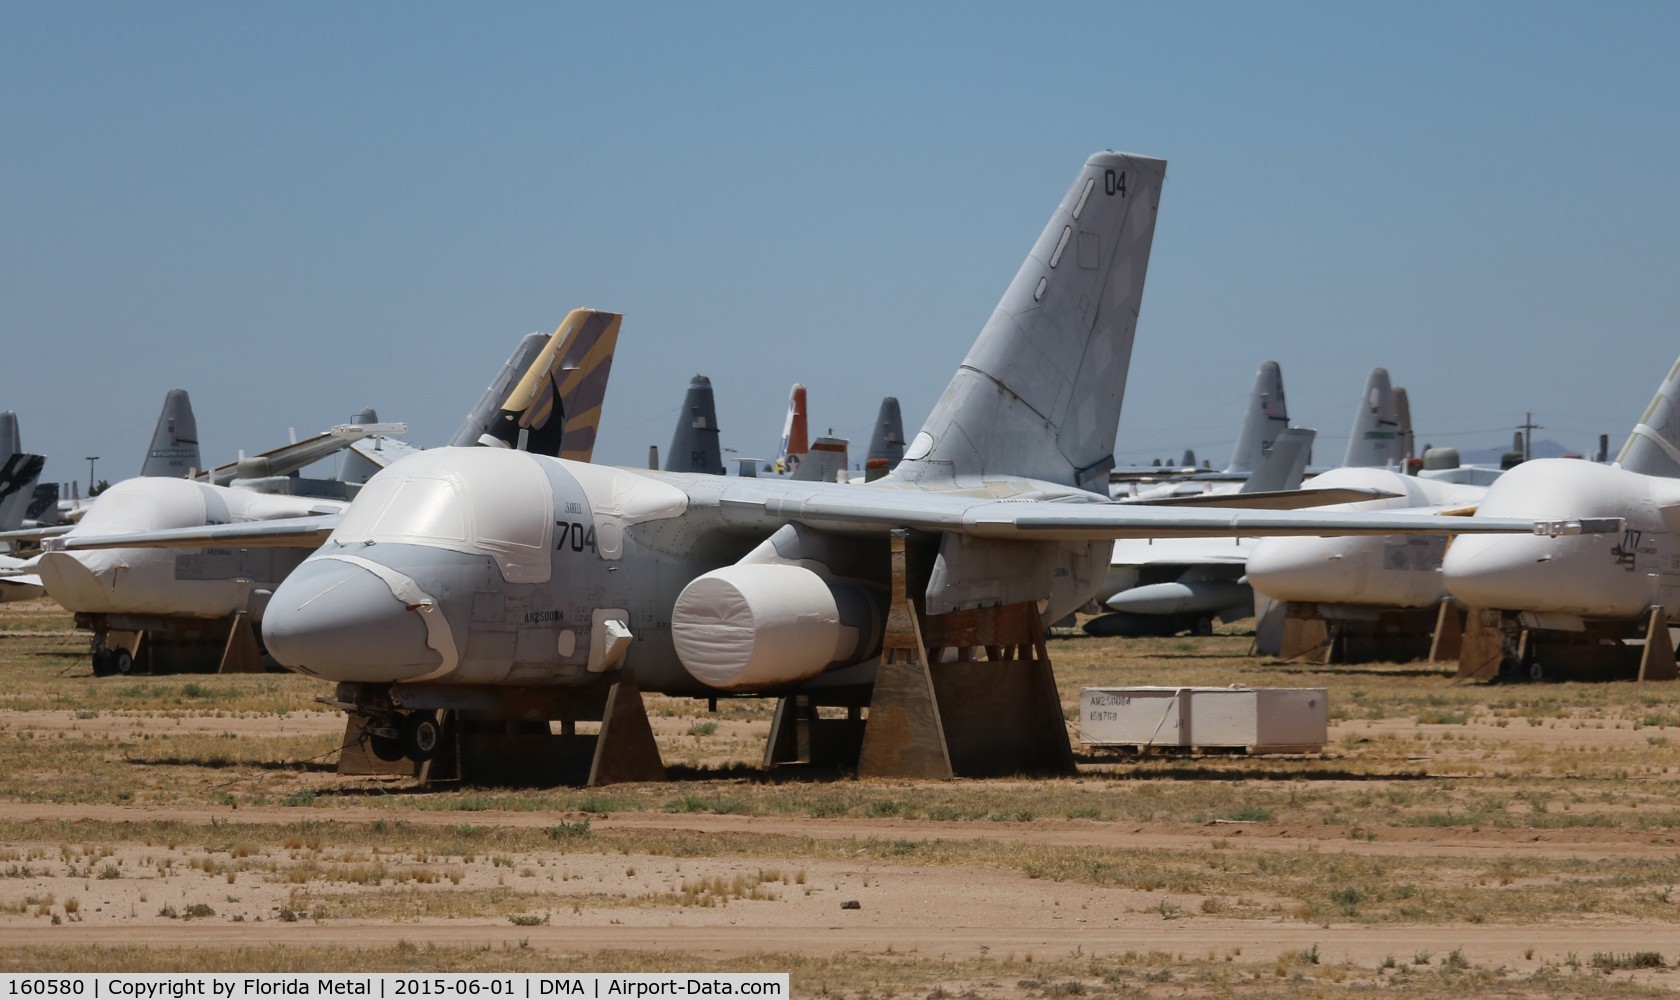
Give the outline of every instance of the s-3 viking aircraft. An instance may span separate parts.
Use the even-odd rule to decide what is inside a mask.
[[[1452,596],[1472,609],[1460,674],[1488,678],[1501,672],[1541,680],[1576,674],[1607,676],[1621,665],[1624,638],[1643,633],[1647,641],[1639,665],[1640,679],[1672,679],[1677,674],[1667,629],[1680,614],[1680,373],[1677,360],[1611,466],[1565,458],[1531,460],[1512,467],[1487,488],[1478,512],[1525,517],[1544,510],[1573,518],[1610,518],[1625,525],[1619,535],[1599,536],[1582,542],[1540,538],[1518,545],[1459,542],[1448,548],[1440,568]],[[1491,648],[1472,651],[1471,630],[1492,632]]]
[[[377,752],[423,758],[453,744],[455,764],[467,768],[468,744],[440,739],[438,709],[453,712],[463,738],[481,726],[503,737],[524,727],[600,719],[592,781],[662,773],[638,690],[697,697],[782,696],[770,756],[799,756],[833,725],[858,727],[862,773],[926,773],[1073,765],[1044,650],[1042,625],[1086,604],[1100,586],[1113,538],[1159,536],[1577,530],[1527,521],[1114,504],[1106,496],[1113,446],[1166,165],[1161,159],[1107,152],[1085,163],[941,398],[892,475],[864,485],[605,468],[512,450],[447,448],[406,457],[373,477],[343,515],[290,526],[319,548],[275,590],[262,625],[271,654],[290,669],[339,682],[336,703],[361,721]],[[287,544],[257,525],[176,535],[177,544],[230,540]],[[816,705],[848,705],[851,720],[818,718]],[[927,647],[961,650],[949,664]]]

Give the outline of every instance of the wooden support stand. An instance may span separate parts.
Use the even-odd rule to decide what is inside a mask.
[[[347,715],[336,773],[342,776],[413,776],[418,772],[411,760],[384,761],[373,753],[363,731],[368,721],[363,715]]]
[[[881,656],[859,757],[858,773],[867,777],[945,778],[1030,772],[1072,774],[1075,766],[1037,607],[1029,603],[921,617],[908,597],[906,531],[894,530],[891,541],[892,595]]]
[[[1317,615],[1316,605],[1288,602],[1285,607],[1281,644],[1277,655],[1279,659],[1287,660],[1308,659],[1322,660],[1326,655],[1330,645],[1329,631],[1323,619]]]
[[[765,768],[786,764],[805,764],[823,767],[855,768],[859,758],[865,725],[862,710],[868,703],[868,692],[862,692],[861,697],[851,696],[846,692],[835,692],[832,696],[803,694],[779,698],[774,713],[764,759]],[[845,708],[845,718],[822,718],[819,710],[826,708]]]
[[[591,787],[615,783],[642,781],[664,781],[667,777],[639,689],[628,681],[619,680],[609,691],[587,783]]]
[[[574,785],[596,786],[631,781],[664,781],[666,774],[638,687],[622,679],[603,690],[580,692],[576,698],[562,698],[544,708],[560,713],[561,733],[555,734],[547,717],[513,719],[499,713],[445,710],[439,714],[439,744],[433,758],[418,766],[411,760],[384,762],[372,753],[362,733],[367,720],[354,714],[348,718],[338,768],[339,775],[412,775],[423,784],[458,781],[476,785],[531,786]],[[600,719],[599,734],[578,734],[576,723]]]
[[[237,673],[264,673],[259,644],[249,616],[246,612],[239,612],[233,617],[217,672],[224,674]]]
[[[1499,612],[1486,609],[1466,608],[1465,624],[1461,637],[1456,679],[1467,681],[1491,681],[1498,678],[1504,658],[1504,635],[1500,627]]]
[[[1310,602],[1287,602],[1280,658],[1312,660],[1328,665],[1385,662],[1413,662],[1429,655],[1438,614],[1426,608],[1336,606]]]
[[[1648,609],[1644,649],[1641,657],[1638,676],[1640,681],[1669,681],[1680,679],[1680,664],[1676,664],[1675,651],[1669,631],[1668,615],[1665,607],[1658,605]]]
[[[1466,610],[1453,599],[1449,597],[1441,600],[1428,659],[1432,664],[1460,660],[1466,625]]]

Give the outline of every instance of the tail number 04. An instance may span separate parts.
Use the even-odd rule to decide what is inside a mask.
[[[1118,193],[1123,198],[1126,194],[1126,175],[1124,171],[1117,172],[1109,168],[1105,173],[1105,191],[1107,195],[1112,196]]]
[[[556,551],[582,552],[586,549],[592,552],[597,552],[596,535],[595,528],[577,522],[555,521]]]

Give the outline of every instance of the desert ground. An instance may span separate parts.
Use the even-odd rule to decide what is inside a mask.
[[[798,997],[1278,996],[1647,996],[1680,989],[1680,707],[1673,686],[1625,684],[1466,685],[1428,664],[1329,667],[1253,658],[1241,623],[1212,637],[1129,640],[1060,635],[1049,644],[1080,764],[1077,778],[899,782],[760,766],[772,705],[755,701],[705,703],[648,698],[671,781],[594,789],[422,788],[407,777],[340,777],[335,771],[343,718],[315,703],[328,686],[293,674],[92,678],[84,641],[56,605],[0,605],[0,965],[9,970],[788,970]],[[1328,688],[1332,731],[1323,753],[1269,757],[1133,755],[1079,749],[1076,708],[1081,687],[1143,683]]]

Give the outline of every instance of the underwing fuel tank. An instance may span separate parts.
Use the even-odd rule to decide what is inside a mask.
[[[685,587],[677,600],[671,623],[673,643],[684,668],[699,681],[721,691],[759,690],[798,683],[835,668],[862,661],[879,649],[884,621],[878,601],[861,588],[828,580],[808,568],[784,564],[731,565],[701,575]]]
[[[1212,613],[1247,604],[1252,600],[1252,593],[1246,585],[1230,580],[1168,581],[1137,587],[1115,594],[1102,603],[1115,611],[1134,614],[1177,614]]]

